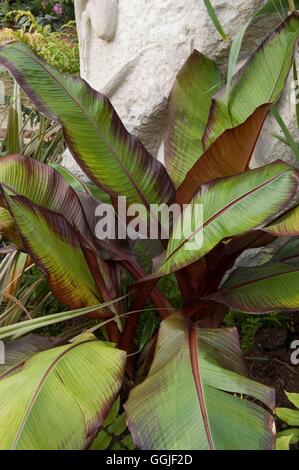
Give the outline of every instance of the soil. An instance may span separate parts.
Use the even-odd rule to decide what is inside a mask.
[[[299,365],[292,365],[291,360],[291,355],[294,351],[289,347],[294,340],[299,340],[299,314],[295,314],[291,316],[291,330],[287,330],[272,328],[265,328],[259,331],[255,338],[254,344],[246,354],[246,363],[251,377],[256,381],[275,388],[276,392],[276,407],[284,407],[293,408],[292,404],[288,401],[284,391],[299,393]],[[287,426],[279,420],[277,420],[277,431],[284,430]]]

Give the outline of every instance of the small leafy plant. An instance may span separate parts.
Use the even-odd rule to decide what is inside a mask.
[[[47,24],[45,25],[41,24],[31,11],[17,10],[9,12],[5,17],[7,21],[6,25],[0,29],[0,44],[16,40],[23,42],[32,48],[35,52],[61,72],[75,74],[79,74],[80,65],[79,62],[79,48],[75,22],[71,21],[61,26],[58,31],[52,31],[51,27]]]
[[[296,445],[299,441],[299,394],[285,392],[289,400],[294,406],[297,409],[280,408],[276,408],[275,412],[278,417],[284,422],[291,427],[278,433],[276,441],[276,450],[289,450],[290,445]]]
[[[0,23],[5,27],[9,27],[13,25],[15,21],[11,21],[13,14],[17,11],[24,11],[31,12],[38,22],[39,26],[49,26],[52,30],[57,31],[65,24],[75,19],[74,6],[73,0],[46,0],[18,1],[5,0],[1,3],[0,16]],[[16,26],[22,27],[23,23],[22,22]]]
[[[229,94],[215,63],[195,50],[177,77],[169,100],[168,125],[165,142],[165,166],[150,155],[140,141],[127,132],[108,99],[92,89],[84,80],[60,73],[36,55],[27,45],[17,42],[0,47],[0,63],[8,69],[42,114],[62,127],[65,139],[77,163],[100,191],[92,194],[89,187],[67,173],[22,155],[8,155],[0,160],[1,205],[0,231],[14,245],[13,249],[26,253],[43,272],[55,297],[72,311],[25,320],[0,328],[0,340],[21,334],[23,343],[8,342],[13,352],[11,366],[0,374],[1,411],[0,418],[0,444],[3,449],[82,449],[92,447],[94,440],[102,438],[101,425],[120,392],[128,427],[135,445],[144,449],[273,449],[275,444],[275,390],[252,381],[247,375],[236,329],[220,327],[229,308],[250,314],[298,310],[299,242],[298,169],[280,160],[255,170],[248,169],[257,139],[270,109],[279,99],[290,71],[299,34],[299,16],[295,12],[287,18],[265,41],[232,81]],[[160,219],[160,240],[137,240],[96,237],[97,211],[103,198],[117,208],[119,197],[125,197],[128,206],[139,203],[150,216],[153,204],[169,207],[175,203],[181,208],[181,216],[173,219],[169,237],[162,237],[163,223]],[[38,346],[32,347],[32,337],[25,334],[43,326],[84,316],[94,323],[87,328],[84,322],[71,338],[60,337],[57,345],[39,337]],[[238,257],[247,249],[267,246],[278,237],[293,237],[266,264],[232,270]],[[182,305],[174,305],[160,289],[162,278],[176,283]],[[155,259],[150,273],[144,270],[141,253]],[[199,206],[203,211],[203,221],[198,218]],[[154,310],[159,316],[159,321],[152,321]],[[152,320],[146,324],[147,309]],[[182,224],[189,229],[181,231]]]

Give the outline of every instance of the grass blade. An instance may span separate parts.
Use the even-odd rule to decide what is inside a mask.
[[[273,106],[271,109],[272,113],[280,127],[290,148],[292,149],[295,155],[297,160],[299,161],[299,147],[298,145],[291,134],[286,125],[276,106]]]
[[[207,10],[210,18],[213,24],[221,37],[226,41],[230,38],[229,37],[224,31],[220,23],[214,8],[210,1],[211,0],[203,0]]]

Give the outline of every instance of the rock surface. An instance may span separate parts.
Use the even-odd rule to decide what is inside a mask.
[[[75,0],[76,12],[81,49],[81,75],[96,89],[101,91],[109,97],[128,130],[140,138],[148,150],[160,159],[164,158],[162,145],[166,124],[166,104],[176,75],[192,51],[196,49],[213,59],[224,71],[230,45],[230,41],[223,41],[213,26],[202,1],[195,0],[112,0]],[[225,32],[233,38],[264,2],[260,0],[233,0],[212,0]],[[271,116],[267,121],[258,143],[252,166],[259,166],[280,157],[288,161],[295,161],[291,151],[283,144],[273,137],[271,133],[279,133],[279,127]],[[257,47],[278,19],[267,19],[256,23],[250,28],[244,42],[241,55],[242,60],[246,59]],[[287,98],[291,87],[287,86],[284,99],[282,113],[291,132],[298,138],[293,106]],[[65,155],[64,164],[77,174],[82,174],[69,154]]]

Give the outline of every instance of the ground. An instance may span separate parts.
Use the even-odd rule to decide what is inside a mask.
[[[285,391],[298,393],[299,387],[299,365],[292,365],[290,359],[292,351],[290,348],[292,342],[299,339],[299,314],[293,314],[290,318],[291,330],[286,330],[278,328],[263,328],[255,335],[254,343],[250,348],[246,354],[246,361],[251,377],[256,381],[275,388],[276,392],[276,406],[292,408],[292,405],[288,400],[284,392]],[[279,420],[277,420],[277,430],[280,431],[288,427]],[[299,445],[295,447],[299,450]]]

